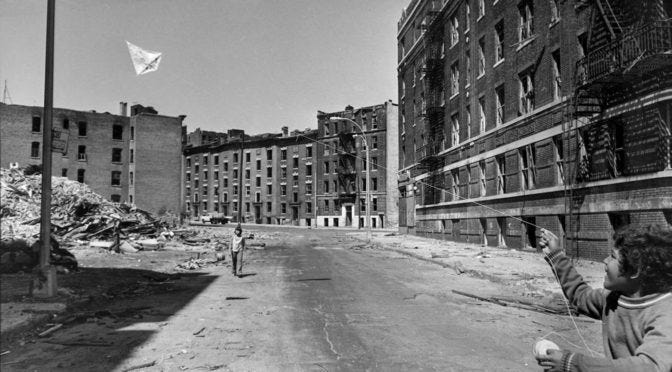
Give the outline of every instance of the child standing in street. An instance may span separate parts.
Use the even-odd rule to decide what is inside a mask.
[[[245,239],[242,235],[242,228],[239,224],[234,230],[230,246],[230,250],[232,265],[232,272],[234,276],[241,277],[242,273],[243,259],[243,252],[245,248]]]
[[[543,229],[540,244],[559,281],[565,294],[573,306],[582,314],[602,321],[602,337],[606,358],[585,355],[563,350],[549,350],[546,355],[537,356],[538,363],[547,371],[558,372],[570,371],[625,372],[651,371],[672,372],[672,226],[648,226],[644,227],[628,227],[614,234],[614,246],[609,257],[604,260],[606,273],[603,288],[597,289],[590,288],[573,266],[570,260],[559,246],[558,237]]]

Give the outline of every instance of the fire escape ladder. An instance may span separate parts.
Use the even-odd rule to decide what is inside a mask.
[[[338,133],[339,140],[339,144],[342,149],[338,154],[338,166],[336,170],[338,181],[339,199],[348,199],[354,202],[354,197],[356,193],[356,167],[357,153],[353,132],[342,131]]]

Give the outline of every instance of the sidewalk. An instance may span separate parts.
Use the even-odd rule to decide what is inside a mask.
[[[390,250],[451,269],[458,273],[485,279],[498,283],[517,287],[527,294],[535,296],[562,296],[561,290],[548,263],[544,259],[542,253],[485,246],[469,243],[462,243],[425,238],[412,235],[402,235],[377,231],[373,233],[372,243],[376,248]],[[584,260],[575,260],[575,267],[589,285],[598,288],[602,287],[604,275],[604,263]],[[362,241],[366,240],[364,232],[348,234]]]

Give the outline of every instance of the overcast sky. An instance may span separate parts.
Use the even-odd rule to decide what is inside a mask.
[[[358,107],[382,103],[390,98],[397,103],[396,72],[396,27],[402,10],[411,0],[61,0],[56,0],[54,107],[117,113],[120,100],[152,106],[162,114],[173,116],[184,114],[190,131],[196,128],[223,131],[232,128],[246,129],[249,133],[278,132],[284,124],[295,130],[316,126],[316,110],[330,112],[342,110],[348,104]],[[0,83],[4,89],[6,79],[13,104],[43,106],[46,0],[0,0]],[[147,50],[163,52],[163,57],[158,71],[139,76],[135,76],[125,39]]]

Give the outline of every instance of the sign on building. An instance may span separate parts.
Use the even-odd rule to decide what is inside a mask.
[[[69,132],[65,131],[62,131],[58,129],[52,129],[52,141],[51,145],[52,149],[52,152],[59,152],[64,155],[67,153],[68,142],[69,136]]]

